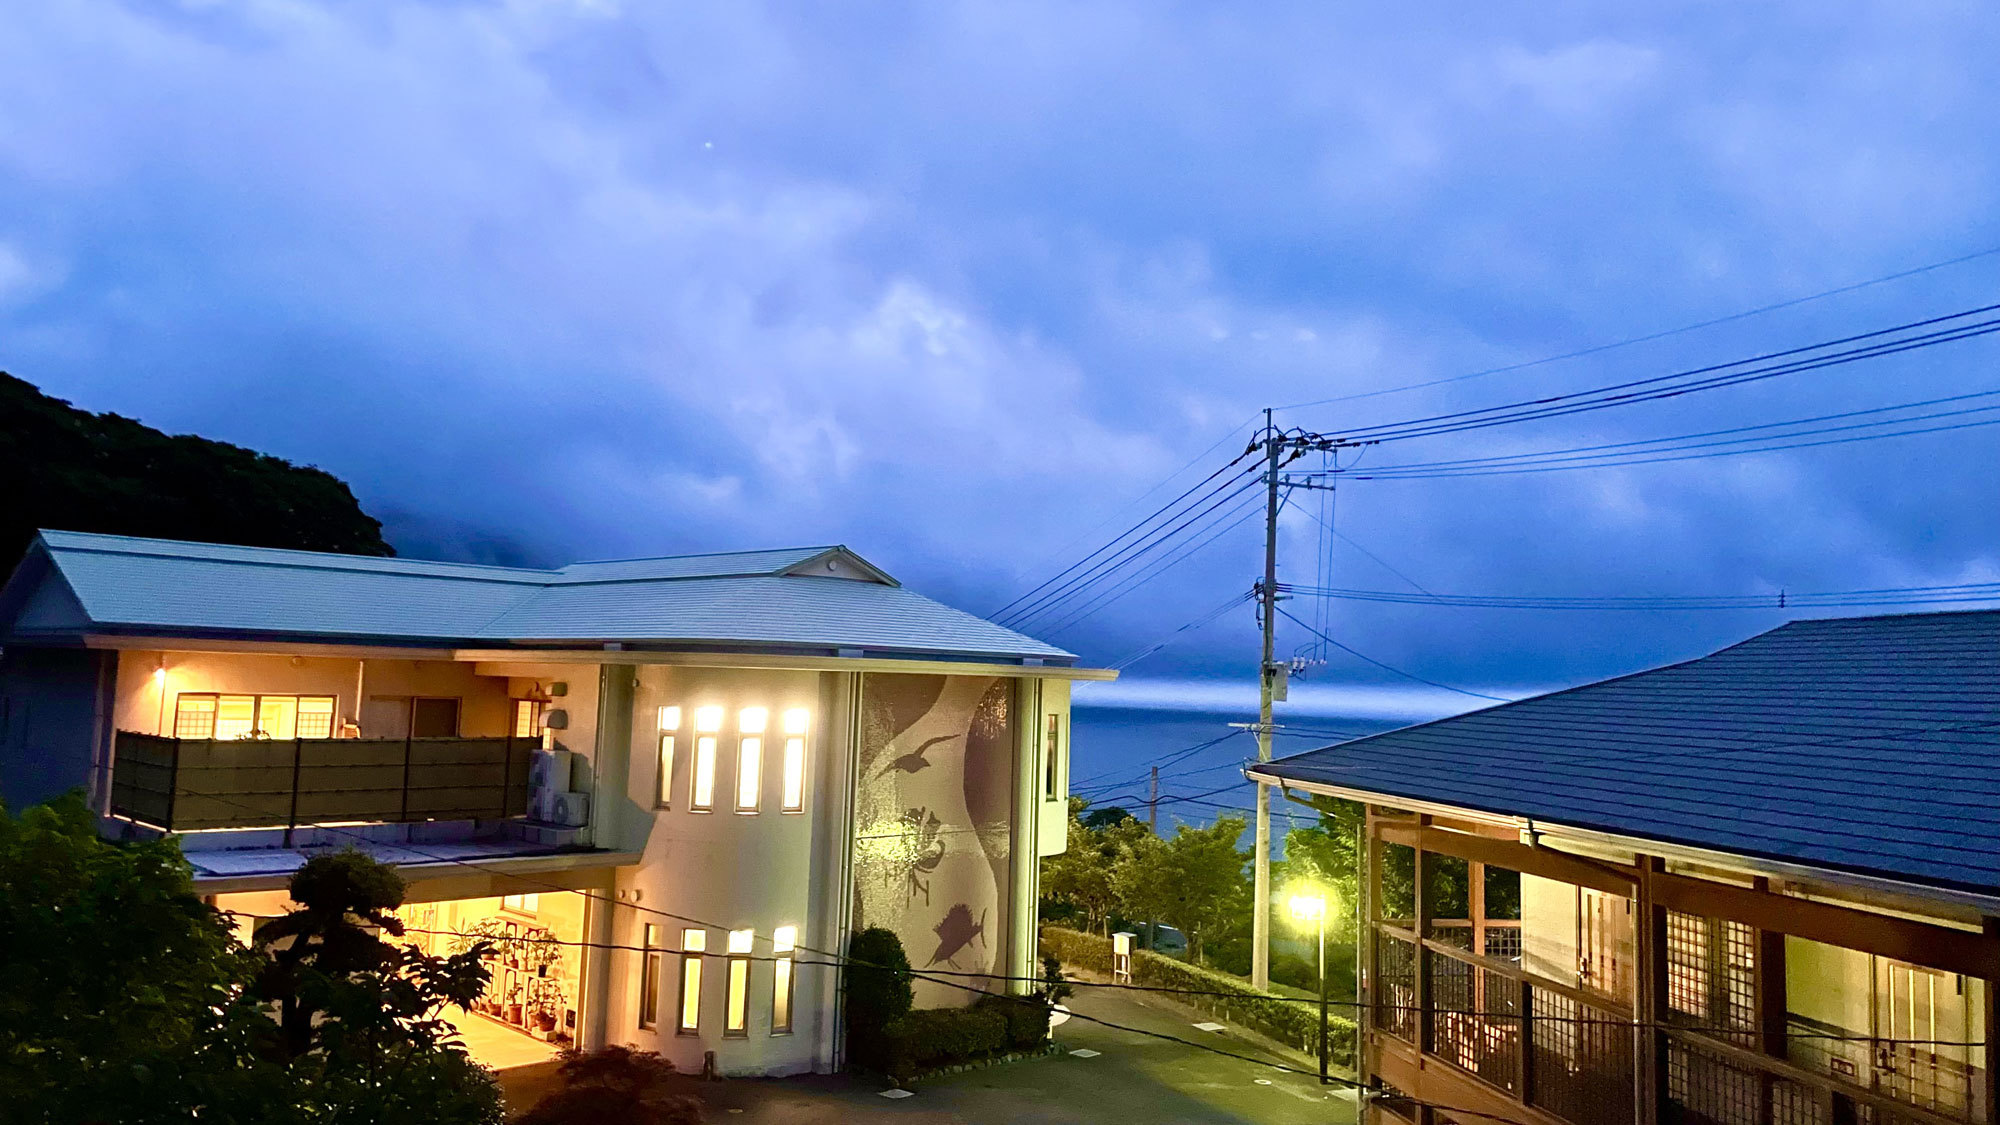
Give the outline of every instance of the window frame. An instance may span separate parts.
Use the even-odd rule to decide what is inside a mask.
[[[656,778],[655,809],[672,809],[673,766],[677,747],[677,739],[682,717],[682,708],[677,705],[665,705],[658,708],[657,723],[659,741],[656,756]]]
[[[659,976],[663,968],[663,950],[659,944],[659,927],[652,923],[644,923],[642,931],[641,975],[636,1026],[641,1030],[657,1031],[660,986]]]
[[[1050,712],[1047,717],[1044,745],[1045,761],[1045,774],[1043,799],[1046,803],[1063,800],[1061,760],[1063,725],[1061,712]]]
[[[740,1039],[749,1037],[749,1002],[751,955],[754,951],[755,929],[731,930],[727,936],[727,962],[725,976],[725,1007],[724,1038]]]
[[[704,706],[696,709],[695,751],[691,762],[689,785],[689,812],[713,813],[722,710],[719,706]]]
[[[269,692],[214,692],[176,692],[173,718],[173,736],[177,739],[219,741],[285,741],[334,738],[338,730],[339,696],[335,694]],[[224,698],[250,700],[251,726],[245,736],[234,738],[218,738],[215,732]],[[294,732],[290,739],[269,735],[261,739],[254,737],[261,727],[265,699],[291,701]],[[213,705],[208,713],[207,734],[182,733],[182,700],[207,700]],[[308,701],[326,701],[327,733],[307,735],[299,733],[299,721],[304,703]]]
[[[784,738],[780,776],[780,803],[779,810],[781,814],[803,814],[807,784],[806,771],[808,756],[807,736],[810,730],[810,712],[804,708],[789,708],[782,715],[782,727]]]
[[[676,1019],[676,1036],[698,1036],[703,983],[703,970],[707,933],[704,928],[686,928],[682,930],[681,949],[681,968]],[[688,1020],[691,998],[693,1002],[693,1022]]]
[[[771,1022],[770,1035],[792,1035],[795,1015],[797,926],[793,925],[776,927],[773,932],[774,967]]]

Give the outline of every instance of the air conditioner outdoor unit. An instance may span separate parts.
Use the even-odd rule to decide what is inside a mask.
[[[572,752],[565,750],[535,750],[531,767],[530,778],[530,789],[538,793],[548,791],[564,792],[571,788],[571,766]]]
[[[545,802],[545,815],[541,818],[544,822],[564,827],[582,827],[588,823],[589,795],[581,792],[568,791],[548,793]]]

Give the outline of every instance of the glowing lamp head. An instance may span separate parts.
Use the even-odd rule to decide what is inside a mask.
[[[1327,903],[1324,896],[1315,894],[1295,894],[1289,897],[1289,912],[1294,921],[1303,924],[1312,924],[1322,921],[1326,916]]]
[[[163,666],[155,668],[152,673],[152,678],[155,688],[164,685],[166,678],[166,672]]]

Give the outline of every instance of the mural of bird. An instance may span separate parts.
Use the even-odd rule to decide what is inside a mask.
[[[979,920],[974,922],[969,907],[963,903],[955,903],[933,931],[939,938],[939,944],[926,967],[943,962],[957,968],[955,957],[972,943],[976,937],[984,947],[984,927],[987,911],[982,909]]]
[[[885,775],[892,770],[910,774],[914,774],[932,765],[925,756],[932,747],[959,737],[958,735],[944,735],[925,741],[912,751],[891,760],[878,776]]]

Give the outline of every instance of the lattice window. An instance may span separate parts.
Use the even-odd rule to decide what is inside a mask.
[[[1487,956],[1508,960],[1518,960],[1522,954],[1522,939],[1520,926],[1496,926],[1489,922],[1483,931],[1484,943],[1483,953]]]
[[[1741,1043],[1756,1031],[1755,986],[1756,933],[1751,926],[1668,910],[1667,917],[1668,1010],[1696,1029]]]

